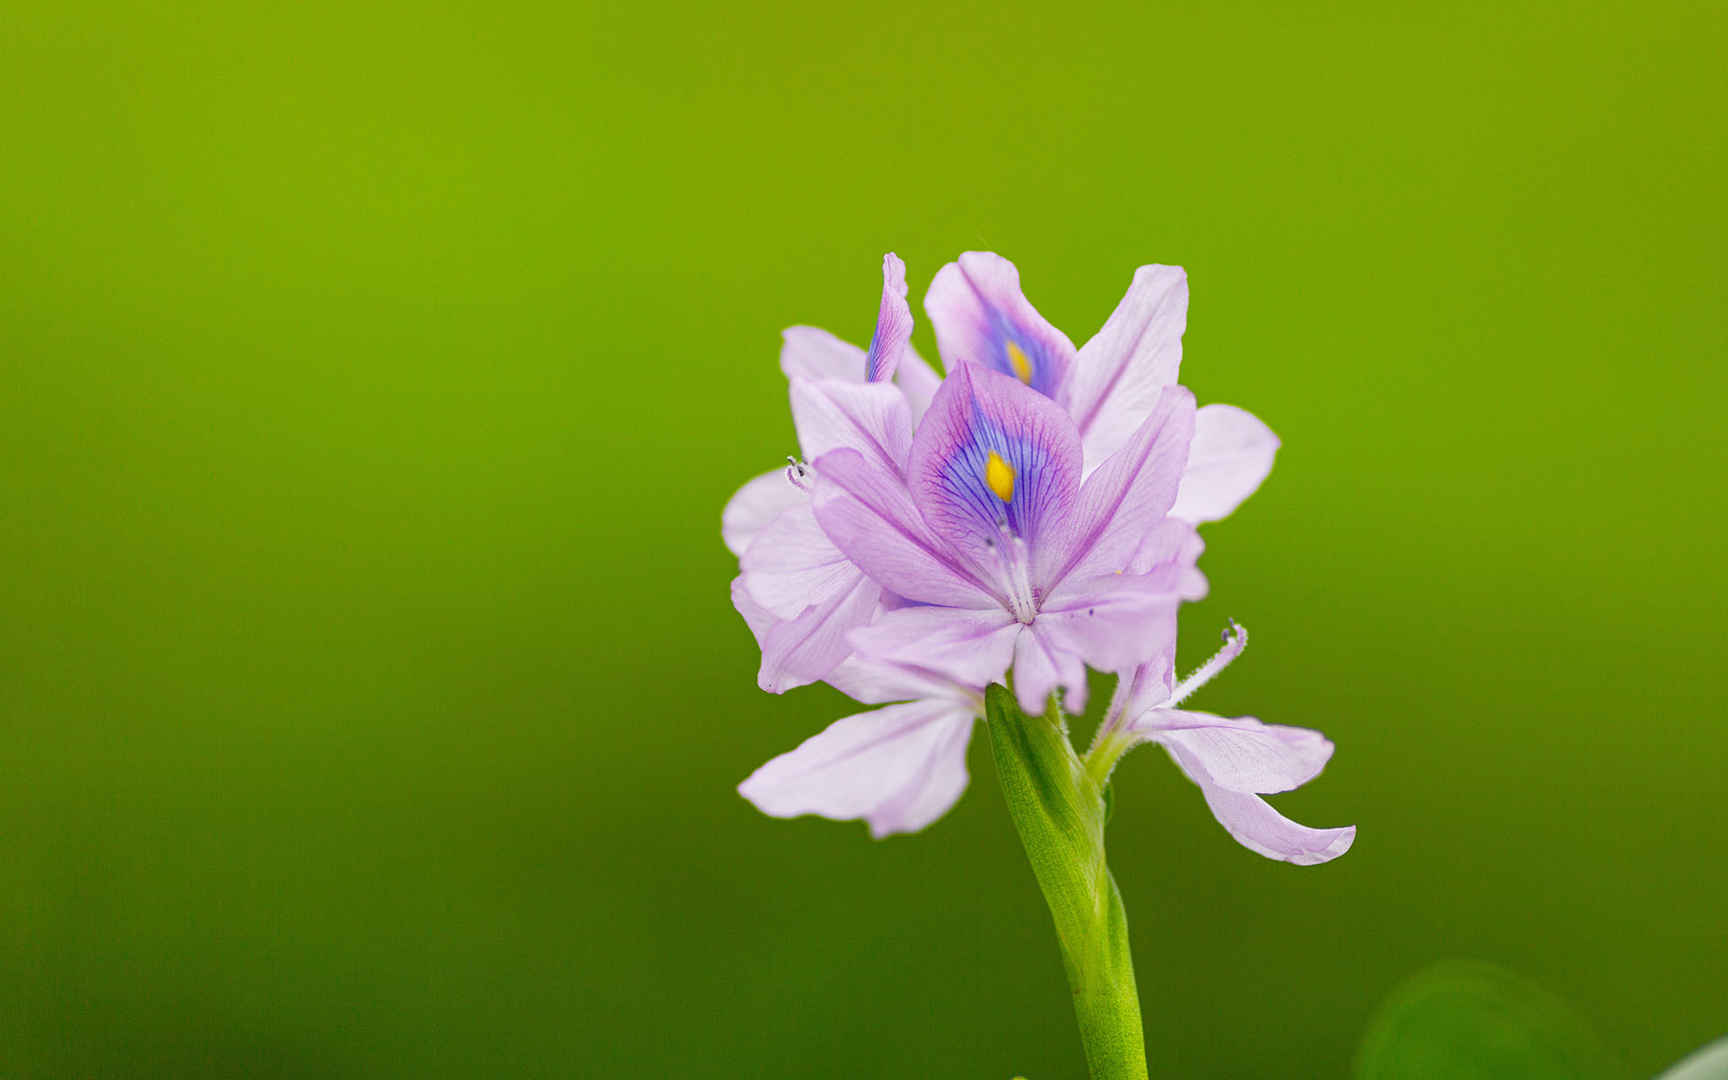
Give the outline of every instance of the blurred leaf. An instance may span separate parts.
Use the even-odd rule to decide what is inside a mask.
[[[1617,1076],[1595,1036],[1562,1000],[1523,979],[1487,964],[1448,962],[1414,976],[1395,990],[1377,1011],[1357,1057],[1356,1076],[1361,1080],[1418,1080],[1422,1078],[1518,1078],[1526,1080],[1597,1078]]]
[[[1688,1057],[1660,1076],[1657,1080],[1728,1080],[1728,1037],[1717,1041]]]

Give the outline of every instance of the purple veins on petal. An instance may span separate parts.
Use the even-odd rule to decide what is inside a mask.
[[[986,579],[1000,580],[1004,558],[1022,563],[1029,574],[1038,545],[1060,541],[1078,490],[1080,448],[1073,425],[1058,405],[1004,376],[972,366],[959,367],[942,386],[914,437],[908,475],[914,500],[935,533],[964,553]]]
[[[1076,355],[1071,341],[1038,313],[1021,292],[1017,270],[1008,260],[989,252],[967,252],[938,271],[926,295],[925,306],[935,330],[944,361],[951,373],[964,364],[974,364],[1015,379],[1046,396],[1066,403]]]
[[[903,478],[866,458],[854,449],[833,450],[815,463],[816,483],[813,506],[819,525],[831,541],[882,587],[907,600],[960,608],[980,608],[993,605],[992,593],[956,558],[951,548],[933,531],[915,504]]]

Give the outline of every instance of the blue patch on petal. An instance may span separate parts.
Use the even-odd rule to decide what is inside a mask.
[[[1060,360],[1039,336],[1025,331],[992,305],[985,307],[990,323],[988,331],[989,346],[985,360],[991,369],[1014,378],[1048,397],[1054,397],[1060,372]]]
[[[950,507],[963,512],[976,526],[980,539],[993,542],[1004,527],[1013,535],[1029,541],[1051,476],[1049,449],[1037,441],[1031,432],[1007,430],[1001,423],[986,415],[974,402],[967,424],[950,453],[941,461],[937,473],[939,486],[951,499]],[[993,485],[992,454],[999,458],[994,471],[998,477],[1003,463],[1011,470],[1011,496],[1005,500],[1000,497],[1000,483]]]
[[[1019,382],[974,362],[960,366],[939,389],[916,434],[908,472],[916,505],[936,535],[973,561],[976,572],[992,582],[1003,601],[1018,615],[1030,619],[1046,547],[1053,556],[1060,554],[1078,493],[1082,454],[1072,420],[1056,402]]]

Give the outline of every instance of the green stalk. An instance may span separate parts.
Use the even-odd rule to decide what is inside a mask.
[[[994,757],[1009,810],[1053,919],[1073,997],[1083,1046],[1093,1080],[1147,1080],[1148,1075],[1141,1019],[1123,904],[1106,864],[1103,834],[1108,813],[1105,791],[1110,771],[1128,745],[1120,739],[1105,739],[1083,760],[1074,753],[1061,712],[1054,704],[1045,717],[1029,717],[1020,711],[1010,691],[993,684],[986,692],[986,712]]]

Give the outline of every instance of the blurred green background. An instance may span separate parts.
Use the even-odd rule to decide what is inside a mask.
[[[0,14],[0,709],[0,1076],[1076,1076],[1081,1062],[1056,946],[979,738],[961,806],[922,835],[874,844],[860,825],[760,817],[733,785],[847,708],[832,691],[757,692],[754,644],[729,605],[718,513],[735,486],[795,449],[776,360],[780,328],[802,321],[867,341],[886,249],[908,261],[921,350],[935,352],[918,300],[935,269],[967,248],[1014,258],[1034,303],[1078,342],[1096,330],[1142,262],[1182,263],[1194,288],[1183,381],[1264,417],[1285,441],[1273,476],[1236,517],[1207,529],[1213,596],[1183,615],[1187,667],[1238,617],[1256,645],[1197,705],[1326,730],[1339,749],[1324,777],[1278,804],[1310,825],[1359,824],[1356,850],[1320,869],[1270,863],[1232,844],[1163,755],[1134,756],[1120,772],[1111,857],[1130,910],[1153,1058],[1173,1076],[1343,1076],[1374,1007],[1408,974],[1447,957],[1492,961],[1570,1002],[1627,1076],[1646,1076],[1728,1029],[1728,846],[1722,827],[1725,393],[1725,20],[1719,3],[1196,5],[162,4],[24,1]]]

